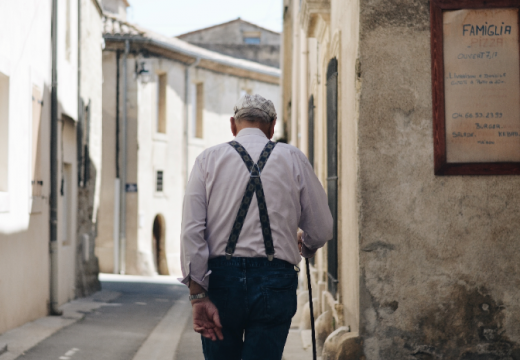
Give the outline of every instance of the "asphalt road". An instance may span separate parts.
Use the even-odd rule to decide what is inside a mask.
[[[89,313],[80,321],[59,331],[16,359],[23,360],[132,360],[134,356],[148,336],[178,299],[182,297],[187,297],[188,292],[186,287],[173,284],[134,282],[105,282],[101,283],[104,290],[120,292],[122,295],[109,304]]]

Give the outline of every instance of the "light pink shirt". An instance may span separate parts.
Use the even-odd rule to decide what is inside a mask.
[[[250,175],[240,155],[227,142],[205,150],[196,160],[189,179],[184,200],[181,236],[181,261],[183,276],[182,282],[189,285],[190,278],[207,289],[209,282],[208,259],[225,255],[225,248],[248,182]],[[261,174],[275,250],[275,257],[296,265],[301,261],[297,243],[297,230],[299,226],[304,232],[303,239],[305,246],[312,250],[322,247],[333,235],[333,223],[325,192],[306,156],[298,148],[282,143],[277,143]],[[235,250],[234,257],[266,257],[259,216],[256,195],[252,201]],[[245,128],[239,132],[235,140],[243,146],[256,163],[268,140],[261,130],[254,128]]]

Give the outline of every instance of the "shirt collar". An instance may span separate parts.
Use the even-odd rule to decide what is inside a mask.
[[[260,136],[266,138],[267,138],[263,131],[257,128],[244,128],[238,133],[236,137],[238,137],[236,138],[249,135],[253,135]]]

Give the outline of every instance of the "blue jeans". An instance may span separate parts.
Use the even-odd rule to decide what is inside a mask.
[[[209,297],[218,309],[223,329],[224,340],[214,342],[208,339],[202,338],[203,351],[206,360],[281,360],[292,318],[296,312],[297,304],[296,293],[298,278],[294,265],[279,259],[273,259],[272,263],[265,258],[233,258],[227,261],[224,256],[209,260],[209,268],[212,272],[209,285]]]

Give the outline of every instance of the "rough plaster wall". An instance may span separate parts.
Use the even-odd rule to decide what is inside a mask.
[[[116,53],[111,51],[105,51],[102,56],[103,64],[103,102],[102,106],[103,122],[103,140],[101,195],[98,219],[98,235],[95,252],[99,259],[100,272],[113,272],[113,236],[114,192],[114,181],[116,177],[115,141],[116,137],[116,126],[115,122],[116,116]],[[129,54],[127,67],[128,90],[127,114],[128,120],[128,152],[127,183],[137,183],[137,174],[138,170],[137,157],[138,148],[137,135],[137,112],[138,108],[137,93],[137,85],[134,75],[135,64],[133,56]],[[137,242],[138,218],[138,197],[136,193],[127,193],[126,244],[126,274],[140,274]],[[123,111],[123,58],[121,54],[120,77],[120,121],[122,121]],[[122,142],[120,142],[120,151],[122,151]]]
[[[38,207],[34,200],[32,210],[29,204],[31,174],[29,173],[30,155],[29,121],[31,117],[31,85],[37,85],[42,92],[44,104],[50,104],[50,65],[51,53],[49,36],[51,27],[51,3],[35,1],[2,3],[2,10],[0,14],[0,32],[11,36],[0,36],[0,47],[2,51],[0,58],[0,72],[10,77],[10,108],[15,110],[11,111],[9,123],[9,190],[10,202],[9,211],[0,213],[0,285],[0,334],[25,323],[46,315],[48,311],[49,291],[49,211],[48,198],[50,190],[49,172],[50,154],[50,106],[45,105],[42,110],[39,151],[40,151],[41,177],[44,183],[41,189],[42,197]],[[22,18],[11,14],[25,14]]]
[[[114,181],[116,177],[116,158],[115,149],[116,123],[116,52],[106,51],[102,55],[102,67],[103,73],[102,96],[103,100],[102,105],[102,160],[101,187],[100,202],[98,214],[97,231],[98,235],[96,241],[95,253],[99,260],[100,271],[109,273],[113,272],[113,233],[114,211]]]
[[[362,0],[361,5],[361,32],[360,39],[362,91],[360,100],[359,143],[361,210],[360,218],[361,326],[366,359],[520,359],[519,257],[520,249],[518,238],[520,209],[519,178],[514,176],[464,177],[435,177],[433,173],[433,154],[429,33],[429,2],[425,0]]]
[[[357,126],[358,118],[358,89],[359,83],[357,78],[356,63],[358,58],[359,36],[359,1],[358,0],[331,2],[331,28],[334,35],[339,29],[341,38],[338,57],[340,74],[338,99],[339,103],[338,125],[339,137],[339,182],[340,186],[339,219],[338,229],[339,233],[339,256],[341,260],[339,267],[339,274],[341,281],[340,288],[342,303],[344,307],[344,325],[349,326],[353,332],[359,331],[359,256],[358,202],[357,195],[358,182]]]
[[[102,123],[102,51],[100,43],[102,38],[102,23],[101,16],[91,0],[82,0],[81,49],[81,96],[88,105],[90,99],[90,133],[89,137],[90,177],[83,187],[78,187],[77,245],[76,252],[76,297],[87,296],[101,288],[98,278],[99,267],[97,258],[93,251],[97,234],[96,228],[97,214],[99,206],[101,185]],[[85,261],[84,253],[89,252],[89,261]],[[84,241],[85,236],[88,240],[88,246]]]

